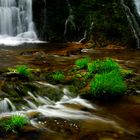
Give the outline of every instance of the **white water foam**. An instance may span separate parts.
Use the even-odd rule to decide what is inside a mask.
[[[30,37],[25,37],[25,38],[17,36],[15,37],[5,35],[1,36],[0,34],[0,45],[9,46],[16,46],[21,45],[25,43],[32,43],[30,44],[35,43],[46,43],[46,42],[38,40],[39,39],[28,38]]]
[[[24,43],[42,43],[42,41],[39,41],[35,31],[35,28],[33,20],[32,7],[32,0],[0,0],[0,43],[1,45],[10,46],[16,46],[20,45]]]

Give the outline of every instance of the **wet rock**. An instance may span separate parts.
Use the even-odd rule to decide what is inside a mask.
[[[30,111],[32,112],[27,112],[27,116],[31,119],[39,117],[40,113],[36,111]]]
[[[22,131],[22,133],[30,133],[34,132],[34,133],[38,131],[36,128],[30,125],[26,125],[19,130]]]
[[[7,93],[9,93],[7,94],[11,97],[21,97],[26,96],[28,91],[35,92],[37,91],[37,87],[35,85],[28,83],[19,81],[17,82],[7,82],[9,81],[5,82],[1,88],[2,90],[3,91]]]
[[[100,140],[116,140],[114,138],[104,137],[102,138],[98,139]]]
[[[15,73],[6,73],[4,74],[3,75],[4,79],[5,77],[5,81],[13,81],[13,82],[18,80],[23,81],[29,81],[29,78],[28,77],[21,74]]]
[[[9,95],[1,90],[0,91],[0,98],[4,98],[9,97]]]
[[[62,89],[58,86],[52,85],[48,83],[39,82],[34,84],[38,87],[38,90],[37,95],[41,96],[45,96],[49,98],[49,99],[54,101],[58,101],[62,98],[63,94],[63,93]]]
[[[21,52],[20,55],[25,56],[32,56],[33,54],[33,52],[31,51],[26,51],[28,52],[24,51],[26,52]]]
[[[36,52],[32,55],[35,56],[35,59],[40,60],[46,59],[44,58],[46,57],[45,54],[46,56],[45,52],[42,51]]]
[[[93,133],[91,134],[87,134],[81,137],[80,140],[99,140],[99,136],[97,134]]]
[[[127,95],[140,95],[139,90],[140,92],[140,76],[134,76],[136,77],[132,77],[132,78],[127,80],[128,86]]]
[[[9,94],[7,95],[14,97],[18,97],[19,95],[15,90],[16,86],[15,83],[9,82],[5,82],[3,86],[1,87],[2,91],[6,92],[7,93]]]
[[[39,118],[35,121],[38,123],[38,126],[46,128],[51,130],[52,131],[58,132],[61,133],[71,134],[78,133],[80,128],[79,123],[79,122],[75,120],[71,120],[59,118],[47,118],[43,117],[45,118]]]
[[[18,131],[18,136],[17,134],[16,139],[25,140],[33,139],[34,140],[40,140],[41,138],[40,139],[41,131],[41,130],[34,127],[30,125],[27,125],[23,127]]]
[[[62,97],[64,93],[63,94],[63,89],[58,86],[59,87],[50,84],[46,85],[40,84],[36,82],[25,82],[19,81],[15,82],[9,81],[10,82],[6,81],[5,81],[3,85],[1,87],[1,91],[2,91],[0,95],[1,96],[7,97],[6,95],[7,93],[9,98],[13,98],[13,97],[18,100],[22,99],[24,97],[29,97],[30,99],[28,92],[30,92],[35,96],[40,96],[44,97],[44,96],[49,98],[51,100],[55,101],[59,101]]]

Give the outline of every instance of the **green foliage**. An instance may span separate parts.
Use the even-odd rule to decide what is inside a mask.
[[[18,65],[20,66],[16,66],[15,68],[9,68],[7,69],[11,72],[9,73],[13,72],[11,73],[17,73],[23,75],[27,77],[31,74],[31,69],[25,65]]]
[[[30,74],[31,73],[31,69],[29,69],[26,65],[22,65],[20,66],[16,66],[15,72],[17,73],[28,77]]]
[[[1,127],[7,131],[12,132],[16,132],[16,129],[21,128],[25,125],[29,123],[29,121],[27,117],[22,115],[13,115],[10,119],[1,121],[0,123]]]
[[[80,78],[82,78],[82,75],[77,73],[75,76],[75,77]]]
[[[134,71],[133,70],[121,69],[120,72],[122,76],[122,77],[126,78],[132,75],[133,73],[134,75]]]
[[[63,72],[59,71],[54,72],[51,76],[52,77],[54,81],[60,81],[64,80],[65,77]]]
[[[113,70],[117,70],[118,72],[120,68],[118,63],[116,62],[110,58],[106,58],[105,60],[97,60],[92,62],[88,64],[88,70],[91,74],[93,71],[94,73],[98,73],[111,72]]]
[[[90,78],[94,76],[95,75],[89,72],[87,72],[84,77],[86,79]]]
[[[90,58],[88,57],[84,57],[86,58],[82,58],[75,61],[76,66],[80,68],[81,69],[87,68],[88,63],[90,62]]]
[[[108,73],[98,74],[96,74],[95,79],[91,81],[90,86],[90,90],[92,94],[93,95],[98,98],[102,98],[107,99],[105,98],[110,98],[122,95],[124,94],[127,88],[125,83],[122,79],[122,78],[118,72],[119,71],[112,71]]]

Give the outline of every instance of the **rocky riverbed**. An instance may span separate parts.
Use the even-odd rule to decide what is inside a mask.
[[[63,140],[67,139],[72,140],[81,140],[85,139],[92,140],[139,140],[140,126],[139,118],[140,106],[140,69],[139,71],[140,61],[139,50],[122,49],[120,46],[116,46],[114,50],[110,46],[105,49],[94,49],[89,47],[89,45],[77,44],[68,43],[70,44],[42,44],[39,46],[29,46],[14,48],[1,48],[0,55],[0,88],[1,86],[0,94],[1,102],[0,100],[1,119],[4,119],[14,113],[18,113],[27,115],[30,121],[30,124],[23,127],[24,128],[19,129],[17,133],[8,133],[1,131],[0,135],[1,139],[6,139],[13,140],[15,139],[26,140],[30,139],[41,140]],[[105,102],[92,98],[84,99],[78,96],[84,91],[85,92],[84,84],[81,86],[83,90],[76,89],[76,82],[75,86],[71,86],[70,74],[64,81],[53,81],[47,76],[52,72],[58,70],[62,70],[66,76],[74,64],[75,60],[85,56],[89,56],[94,60],[109,57],[116,61],[124,68],[134,70],[133,74],[125,79],[128,86],[126,94],[119,100],[112,102],[111,101]],[[11,72],[17,65],[27,65],[32,71],[31,75],[27,77],[26,76]],[[77,82],[79,87],[80,83]]]

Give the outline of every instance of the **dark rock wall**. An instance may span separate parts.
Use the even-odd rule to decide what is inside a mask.
[[[120,3],[120,0],[69,0],[70,5],[72,10],[71,13],[68,4],[67,0],[34,0],[33,7],[34,15],[34,19],[39,38],[53,42],[77,41],[79,41],[84,35],[85,30],[87,31],[86,40],[83,41],[86,41],[90,39],[91,39],[95,40],[99,42],[106,40],[120,42],[131,45],[131,46],[135,46],[135,39],[132,34],[130,26],[129,26],[125,11]],[[135,6],[133,2],[133,0],[125,0],[125,3],[129,6],[136,18],[139,23],[140,23],[139,17],[136,11]],[[70,22],[67,23],[67,31],[65,35],[64,34],[65,26],[65,22],[68,18],[70,14],[73,16],[73,24]],[[102,46],[104,47],[104,43]]]
[[[36,31],[38,35],[38,37],[45,40],[46,39],[45,36],[46,36],[45,33],[47,25],[46,24],[47,18],[46,20],[47,15],[46,10],[46,4],[45,0],[33,0],[33,17],[36,27]]]

